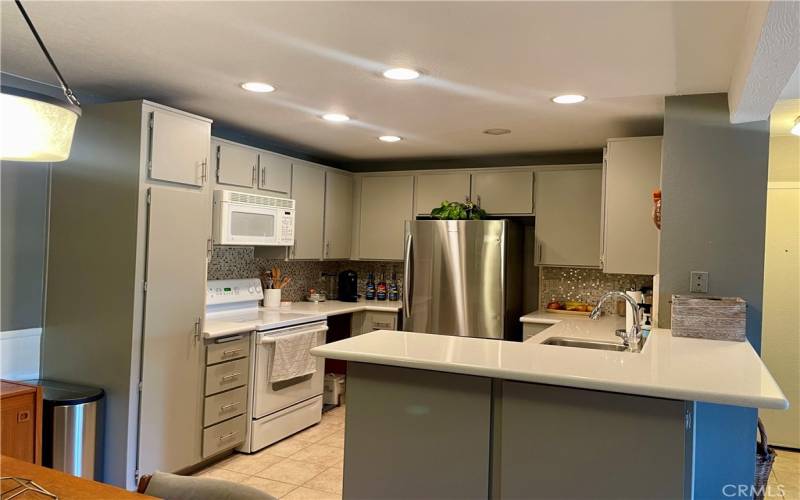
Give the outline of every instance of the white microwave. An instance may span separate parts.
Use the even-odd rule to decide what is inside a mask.
[[[222,245],[285,246],[292,246],[294,242],[295,200],[285,199],[226,190],[215,190],[213,197],[213,235],[214,243]]]

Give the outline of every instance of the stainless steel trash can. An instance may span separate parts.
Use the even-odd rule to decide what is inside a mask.
[[[103,389],[42,379],[29,382],[43,387],[43,465],[77,476],[89,479],[102,480],[102,449],[103,409],[104,393]]]

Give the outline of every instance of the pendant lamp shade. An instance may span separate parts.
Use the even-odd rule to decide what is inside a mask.
[[[33,162],[57,162],[66,160],[69,156],[74,132],[77,120],[80,115],[80,108],[67,102],[40,94],[4,87],[0,95],[0,159]]]

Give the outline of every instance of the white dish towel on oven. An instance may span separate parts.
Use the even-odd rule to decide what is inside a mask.
[[[310,349],[317,346],[320,333],[316,331],[307,331],[275,337],[274,355],[270,378],[271,383],[289,380],[316,372],[316,358],[310,354]]]

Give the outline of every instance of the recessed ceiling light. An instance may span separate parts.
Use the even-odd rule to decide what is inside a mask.
[[[327,113],[322,115],[322,118],[327,121],[334,122],[345,122],[351,119],[348,115],[338,113]]]
[[[552,98],[553,102],[561,104],[573,104],[582,102],[586,100],[586,97],[582,95],[570,94],[565,95],[560,95]]]
[[[241,84],[242,88],[248,91],[260,93],[267,93],[275,91],[275,87],[269,84],[261,82],[246,82]]]
[[[385,136],[381,136],[378,138],[380,141],[389,143],[398,142],[402,140],[402,137],[397,136],[393,135],[383,135]]]
[[[412,80],[420,77],[420,73],[414,69],[408,68],[397,67],[388,69],[383,72],[383,77],[394,80]]]
[[[484,134],[493,135],[503,135],[511,133],[511,129],[501,128],[491,128],[483,131]]]
[[[790,129],[790,133],[797,136],[800,136],[800,116],[798,116],[795,120],[793,127]]]

